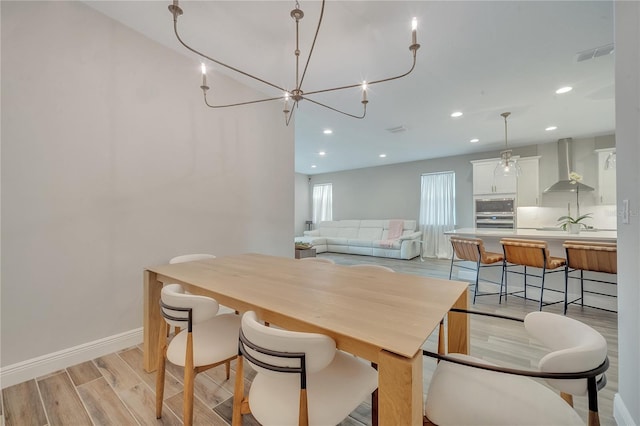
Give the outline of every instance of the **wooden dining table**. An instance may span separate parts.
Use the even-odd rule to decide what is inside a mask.
[[[467,283],[386,271],[372,272],[346,266],[258,254],[243,254],[184,263],[163,265],[146,268],[144,276],[144,367],[147,372],[155,371],[158,354],[158,339],[161,323],[159,300],[163,283],[180,283],[189,292],[213,297],[222,304],[240,312],[254,310],[260,319],[285,329],[326,334],[334,339],[339,349],[377,364],[379,380],[378,395],[378,425],[422,425],[423,409],[422,345],[447,315],[448,352],[468,353],[469,338],[468,315],[448,312],[453,307],[467,309]]]

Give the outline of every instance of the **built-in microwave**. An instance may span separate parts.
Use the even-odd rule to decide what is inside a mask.
[[[515,197],[504,197],[500,198],[476,198],[474,202],[475,220],[475,227],[483,229],[515,229]]]

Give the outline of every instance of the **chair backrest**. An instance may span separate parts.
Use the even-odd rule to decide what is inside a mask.
[[[207,254],[185,254],[187,255],[182,255],[174,257],[168,262],[171,264],[182,263],[187,262],[208,259],[213,259],[217,257],[215,255]]]
[[[350,265],[351,268],[355,268],[363,270],[368,270],[372,272],[384,271],[389,272],[395,272],[393,269],[382,265],[370,264],[356,264],[354,265]]]
[[[336,344],[334,340],[327,336],[320,334],[289,331],[263,325],[258,320],[255,312],[249,311],[242,316],[241,329],[246,339],[254,345],[272,352],[273,355],[262,353],[252,349],[246,348],[250,355],[258,360],[267,364],[284,367],[301,367],[298,359],[275,355],[275,353],[304,353],[306,372],[313,373],[321,370],[328,366],[334,359],[336,351]],[[282,375],[286,373],[276,371],[256,365],[248,360],[251,365],[257,372],[272,375]]]
[[[192,323],[202,322],[215,317],[219,309],[219,305],[217,301],[209,297],[201,296],[185,293],[184,288],[179,284],[167,284],[162,288],[161,295],[161,302],[168,307],[161,307],[161,312],[167,323],[174,327],[185,327],[189,321],[189,312],[186,310],[176,310],[171,308],[182,308],[191,309],[191,315]],[[167,318],[167,316],[173,317],[178,319]]]
[[[617,274],[617,243],[608,243],[589,241],[565,241],[563,245],[565,249],[568,267],[576,269]]]
[[[483,241],[478,238],[467,238],[452,236],[450,240],[455,255],[458,259],[476,262],[481,259],[484,251]]]
[[[567,372],[588,371],[601,365],[607,357],[607,342],[601,334],[591,327],[577,320],[561,315],[545,312],[532,312],[525,317],[524,324],[528,333],[552,351],[542,358],[539,363],[539,370],[546,372]],[[547,380],[550,385],[563,392],[575,395],[583,395],[587,393],[587,379],[577,380]]]
[[[336,263],[331,259],[327,258],[310,257],[306,257],[298,260],[307,261],[323,263],[334,264]]]
[[[547,263],[550,258],[546,241],[536,240],[516,239],[504,238],[499,241],[502,244],[506,261],[510,263],[540,268],[545,267],[545,259]]]

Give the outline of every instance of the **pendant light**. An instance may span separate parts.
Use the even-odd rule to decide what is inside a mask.
[[[505,148],[500,154],[500,159],[494,170],[494,176],[519,176],[521,173],[521,169],[516,159],[512,158],[512,150],[508,149],[507,132],[507,118],[512,113],[508,112],[505,112],[500,115],[504,118],[505,132]]]

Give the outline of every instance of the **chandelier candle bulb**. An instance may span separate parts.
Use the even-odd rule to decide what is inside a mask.
[[[417,19],[415,16],[412,20],[412,45],[416,45],[417,43]]]
[[[206,67],[204,63],[201,63],[202,79],[202,86],[205,87],[207,86],[206,69]]]
[[[362,102],[367,102],[367,85],[366,81],[363,81],[362,86],[363,93]]]

